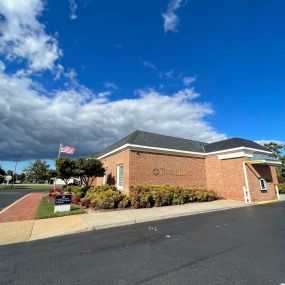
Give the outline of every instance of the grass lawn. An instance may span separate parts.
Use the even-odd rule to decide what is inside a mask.
[[[54,202],[51,201],[45,198],[43,198],[40,203],[39,207],[36,214],[36,219],[40,219],[58,217],[70,215],[83,214],[86,212],[84,210],[77,206],[72,204],[71,206],[71,210],[68,212],[60,212],[54,213]]]
[[[26,191],[41,190],[46,191],[52,189],[53,189],[53,185],[41,184],[14,184],[13,186],[13,190],[28,190]],[[3,190],[11,190],[11,184],[9,185],[0,185],[0,191]],[[58,186],[55,188],[60,189],[62,188],[62,186]]]

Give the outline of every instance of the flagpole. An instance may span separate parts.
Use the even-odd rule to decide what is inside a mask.
[[[57,157],[59,160],[61,151],[62,144],[60,143],[58,151],[58,157]],[[54,191],[56,188],[56,183],[57,177],[54,177]]]
[[[60,151],[62,146],[61,142],[60,144],[58,154],[58,158],[60,158],[60,155],[61,151]]]

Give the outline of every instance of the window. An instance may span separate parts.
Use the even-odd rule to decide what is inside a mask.
[[[123,186],[124,170],[124,166],[122,165],[118,165],[117,168],[117,186],[118,190],[122,191],[123,190]]]
[[[267,191],[267,189],[266,180],[264,178],[260,178],[259,181],[260,185],[260,189],[263,193],[263,191]]]

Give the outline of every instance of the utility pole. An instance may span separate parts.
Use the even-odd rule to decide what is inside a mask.
[[[11,190],[13,189],[14,181],[14,176],[16,180],[16,177],[17,179],[16,174],[17,164],[19,160],[19,159],[22,155],[18,153],[16,153],[15,156],[16,160],[15,163],[14,174],[13,172],[12,179]]]

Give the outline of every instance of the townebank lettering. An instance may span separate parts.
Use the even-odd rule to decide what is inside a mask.
[[[181,169],[176,170],[172,169],[160,168],[154,168],[153,171],[153,175],[158,176],[162,176],[166,175],[173,176],[183,176],[183,173]]]

